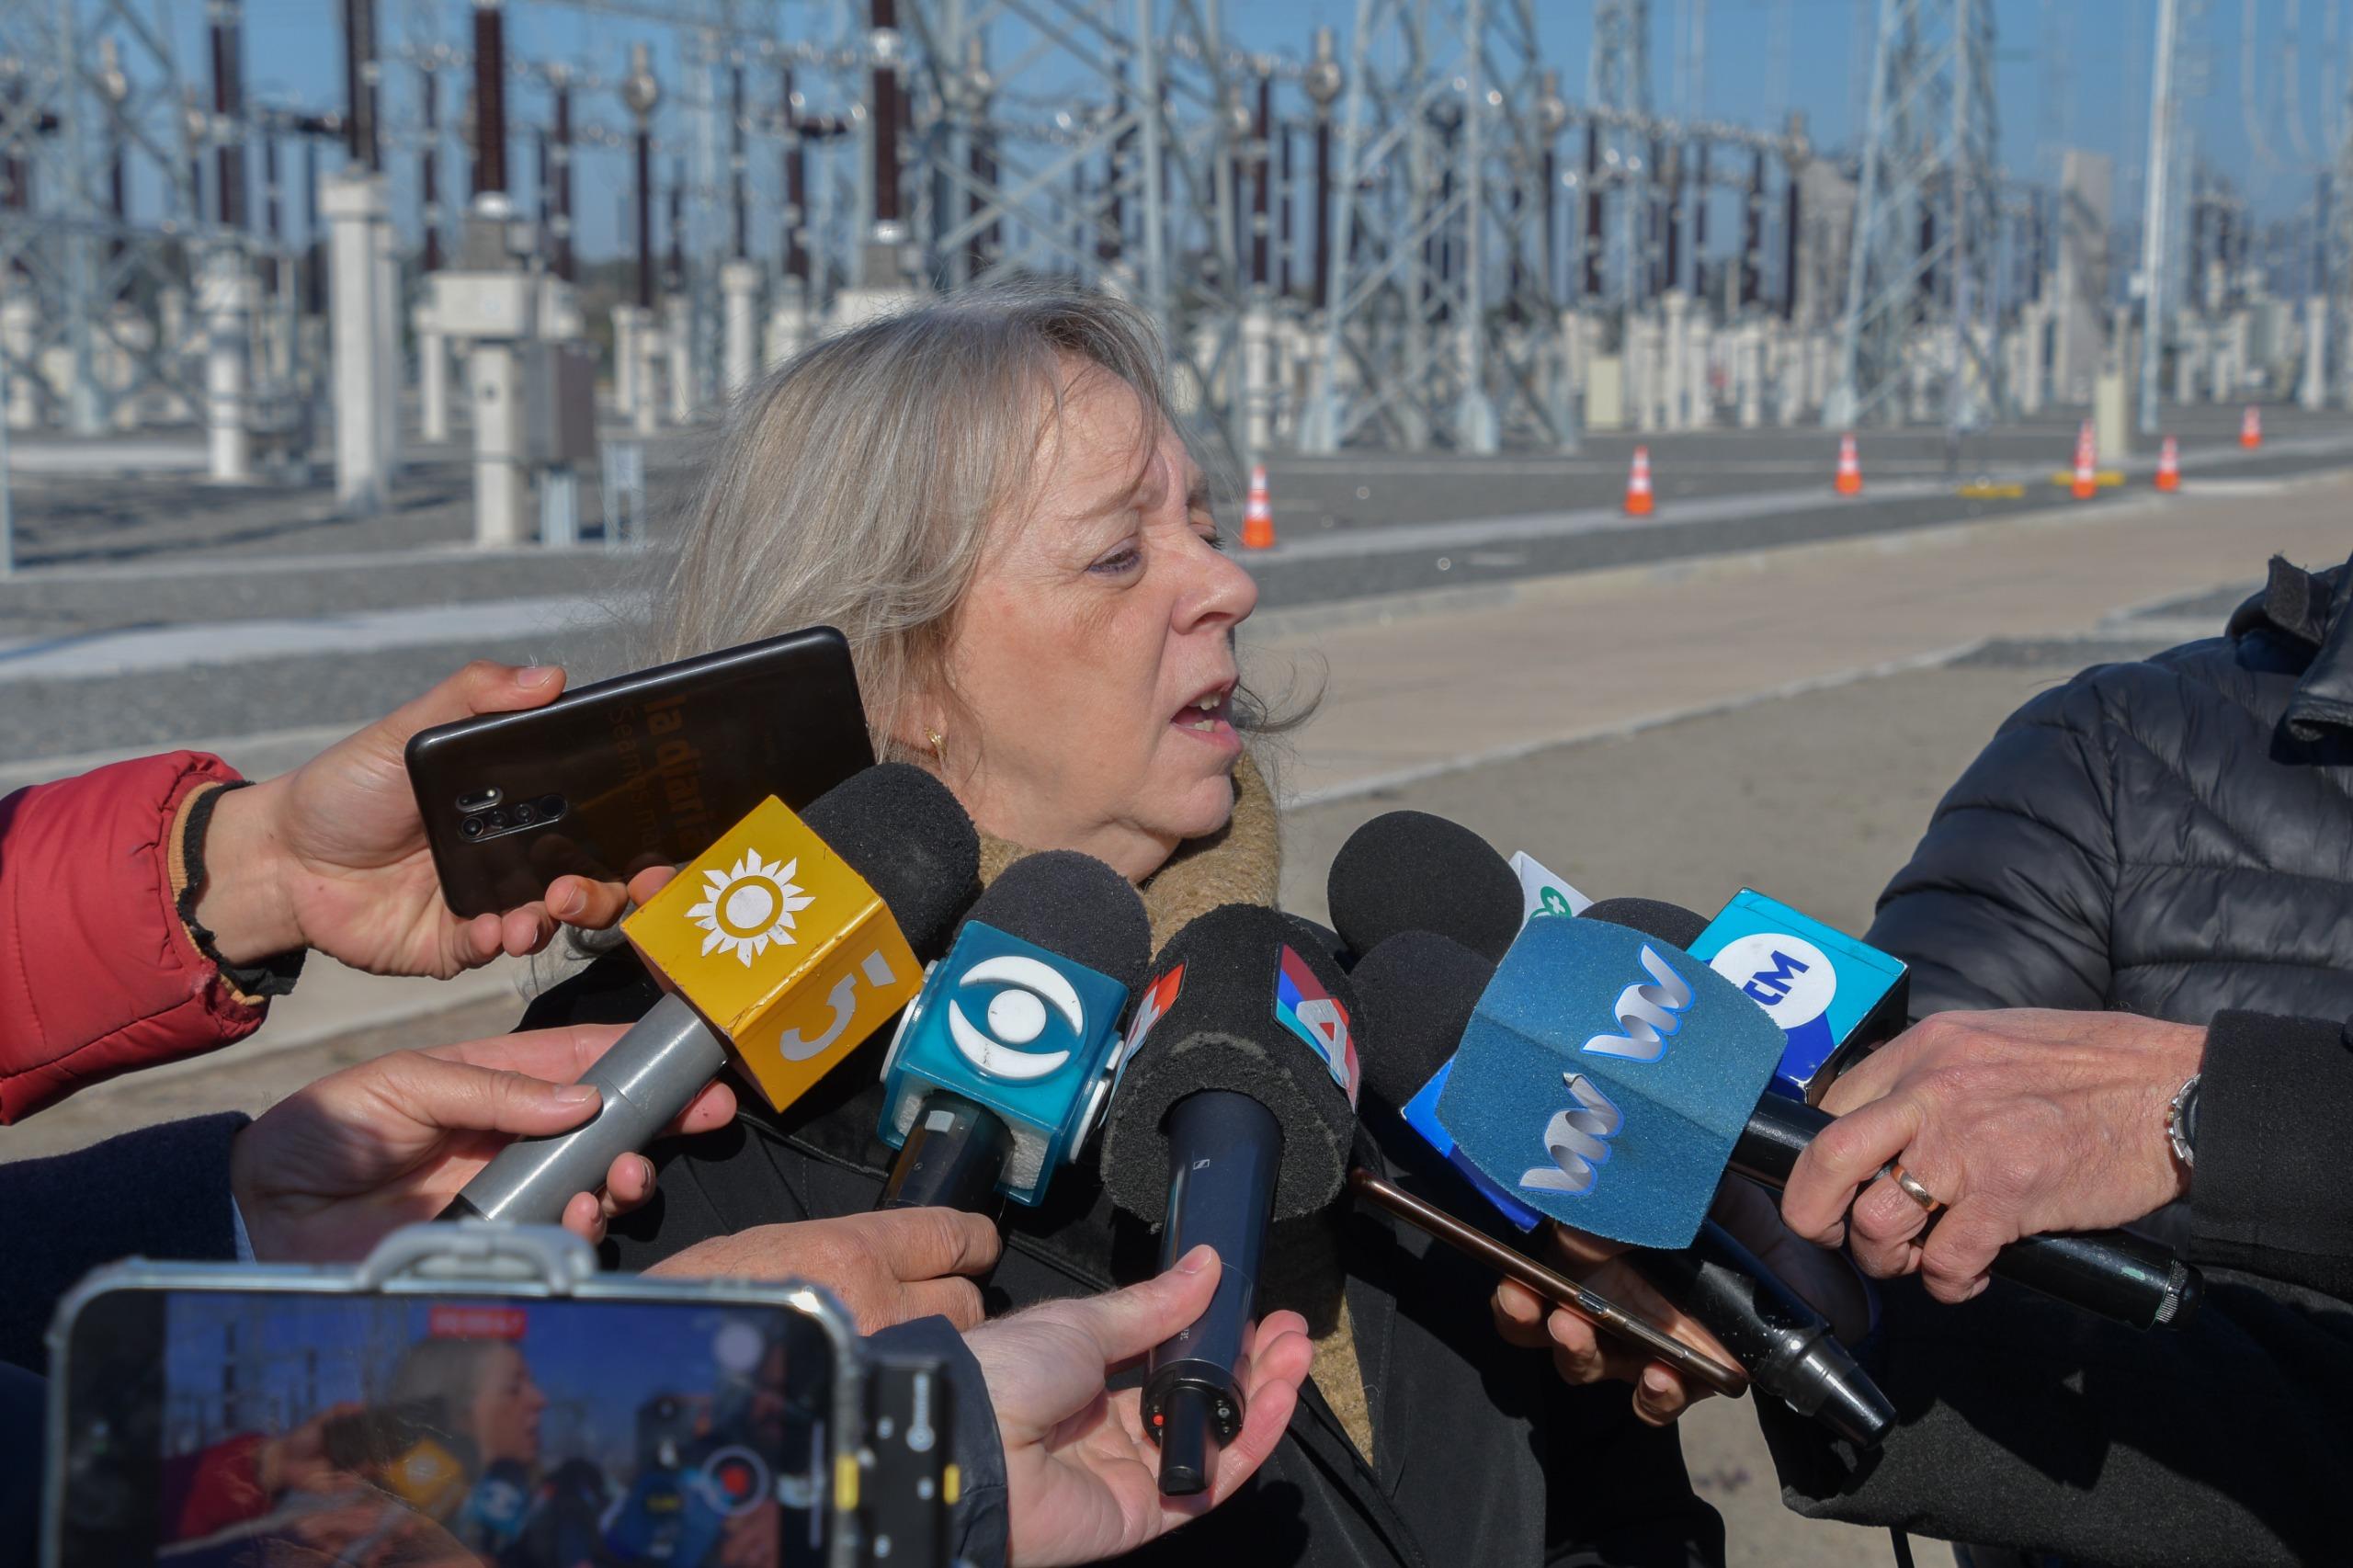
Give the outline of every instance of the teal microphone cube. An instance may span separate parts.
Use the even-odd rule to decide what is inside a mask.
[[[1463,1155],[1515,1199],[1567,1225],[1634,1245],[1676,1248],[1693,1241],[1734,1146],[1782,1053],[1784,1036],[1751,1000],[1682,949],[1626,927],[1587,920],[1536,919],[1525,925],[1478,1003],[1438,1097],[1438,1115]]]
[[[1908,969],[1904,963],[1766,895],[1743,888],[1724,907],[1689,950],[1765,1010],[1785,1035],[1784,1051],[1770,1085],[1772,1092],[1814,1104],[1847,1064],[1903,1030],[1908,1020]]]
[[[982,922],[967,920],[946,956],[930,968],[918,998],[909,1006],[884,1066],[885,1097],[878,1132],[892,1148],[904,1147],[924,1098],[935,1090],[947,1090],[989,1108],[1011,1130],[1013,1148],[999,1185],[1006,1196],[1028,1206],[1039,1203],[1055,1168],[1076,1153],[1093,1108],[1118,1066],[1119,1020],[1128,1003],[1128,989],[1107,976]]]

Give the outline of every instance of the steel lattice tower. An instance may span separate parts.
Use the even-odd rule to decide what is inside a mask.
[[[1598,231],[1587,244],[1597,245],[1601,233],[1616,237],[1617,256],[1598,255],[1587,271],[1604,279],[1603,298],[1621,312],[1634,308],[1646,295],[1648,278],[1657,263],[1660,243],[1652,152],[1637,128],[1652,118],[1649,0],[1597,0],[1588,76],[1587,100],[1597,115],[1589,131],[1600,143],[1592,163],[1605,183]],[[1609,222],[1607,207],[1617,208],[1615,224]]]
[[[1881,0],[1836,382],[1824,405],[1824,423],[1834,429],[1901,417],[1898,396],[1908,375],[1924,372],[1938,384],[1936,403],[1949,428],[1971,427],[2006,403],[1993,329],[1999,212],[1993,67],[1994,27],[1990,0]]]
[[[1330,300],[1301,448],[1324,453],[1370,440],[1409,450],[1438,446],[1494,452],[1504,440],[1573,447],[1576,434],[1558,389],[1559,313],[1544,257],[1541,192],[1535,187],[1563,110],[1543,85],[1530,0],[1360,0],[1342,119]]]

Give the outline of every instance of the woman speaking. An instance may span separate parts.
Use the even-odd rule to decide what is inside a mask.
[[[1251,577],[1222,553],[1203,477],[1170,417],[1154,328],[1128,305],[1091,292],[1035,284],[977,290],[868,324],[817,346],[753,387],[732,416],[654,617],[657,659],[679,658],[813,623],[841,628],[852,646],[876,753],[933,770],[982,829],[983,881],[1034,850],[1077,849],[1110,864],[1141,889],[1157,944],[1220,903],[1275,903],[1279,862],[1275,803],[1245,743],[1267,721],[1238,684],[1233,635],[1257,597]],[[1720,1562],[1722,1523],[1690,1491],[1675,1435],[1635,1424],[1620,1392],[1572,1389],[1495,1336],[1486,1303],[1494,1282],[1450,1253],[1346,1210],[1278,1229],[1258,1303],[1302,1311],[1316,1339],[1313,1375],[1282,1446],[1231,1502],[1130,1561],[1271,1564]],[[877,1139],[881,1035],[782,1115],[748,1108],[729,1129],[657,1148],[661,1197],[612,1232],[608,1259],[642,1268],[699,1242],[763,1224],[871,1209],[892,1155]],[[1113,1210],[1088,1167],[1061,1174],[1040,1208],[1012,1208],[991,1305],[1088,1294],[1154,1273],[1155,1239]],[[657,995],[634,957],[615,952],[539,999],[526,1023],[633,1020]],[[1366,1131],[1357,1157],[1390,1163]]]

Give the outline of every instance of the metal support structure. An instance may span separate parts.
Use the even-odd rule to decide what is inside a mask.
[[[1932,403],[1949,431],[1968,430],[2006,407],[2005,381],[1992,331],[1995,244],[2001,222],[1993,75],[1994,29],[1991,0],[1880,0],[1878,28],[1836,383],[1823,411],[1825,426],[1841,429],[1903,417],[1902,392],[1918,376],[1938,383]]]
[[[2177,95],[2174,71],[2179,0],[2158,0],[2148,156],[2144,179],[2142,270],[2143,289],[2143,318],[2138,377],[2138,429],[2143,437],[2155,437],[2160,429],[2159,390],[2160,362],[2174,300],[2170,280],[2173,152],[2177,128]]]
[[[1302,441],[1302,449],[1326,453],[1361,443],[1494,452],[1503,444],[1573,450],[1578,438],[1571,401],[1549,393],[1563,361],[1559,308],[1545,265],[1540,203],[1523,198],[1566,113],[1549,112],[1530,0],[1467,0],[1438,6],[1423,0],[1359,0],[1355,41],[1347,69],[1329,300]]]

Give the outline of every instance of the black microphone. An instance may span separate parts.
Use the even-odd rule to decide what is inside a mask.
[[[1358,1006],[1348,982],[1306,923],[1256,905],[1229,904],[1209,912],[1181,930],[1160,954],[1147,995],[1158,1009],[1134,1036],[1107,1122],[1101,1161],[1106,1186],[1120,1208],[1164,1229],[1163,1267],[1203,1242],[1217,1250],[1222,1267],[1215,1297],[1200,1317],[1152,1352],[1142,1401],[1145,1428],[1162,1446],[1159,1487],[1165,1495],[1193,1495],[1209,1488],[1211,1450],[1233,1441],[1246,1413],[1233,1369],[1251,1318],[1267,1225],[1323,1210],[1340,1195],[1350,1159],[1358,1086]]]
[[[1358,960],[1401,931],[1438,932],[1495,964],[1508,950],[1521,926],[1522,899],[1518,879],[1506,860],[1479,835],[1445,818],[1416,811],[1396,811],[1373,819],[1355,830],[1335,856],[1327,879],[1327,905],[1334,928]]]
[[[1712,1335],[1739,1363],[1756,1389],[1864,1448],[1877,1447],[1896,1419],[1892,1403],[1832,1331],[1829,1323],[1765,1263],[1714,1221],[1707,1220],[1687,1249],[1635,1248],[1627,1255],[1646,1282]],[[1522,1230],[1552,1222],[1518,1203],[1463,1160],[1452,1159],[1451,1141],[1419,1103],[1434,1079],[1445,1069],[1495,969],[1491,962],[1449,937],[1427,931],[1405,931],[1390,937],[1360,960],[1350,977],[1367,1010],[1382,1020],[1377,1048],[1365,1053],[1366,1092],[1394,1108],[1489,1201]]]
[[[886,1088],[879,1134],[901,1151],[878,1208],[939,1206],[979,1211],[999,1192],[1028,1206],[1040,1203],[1055,1170],[1077,1154],[1105,1104],[1120,1059],[1120,1019],[1150,954],[1150,922],[1136,890],[1108,865],[1082,853],[1055,851],[1024,857],[1001,874],[974,904],[948,955],[928,971],[921,993],[905,1013],[882,1069]]]

